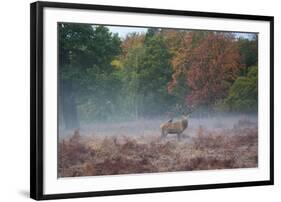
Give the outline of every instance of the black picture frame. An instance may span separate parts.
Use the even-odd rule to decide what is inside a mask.
[[[264,185],[274,185],[274,85],[274,17],[270,16],[247,15],[220,13],[206,12],[200,12],[177,10],[143,8],[112,6],[67,3],[47,2],[35,2],[30,5],[30,45],[31,49],[30,54],[30,61],[31,65],[30,76],[30,154],[30,197],[37,200],[54,199],[101,196],[114,195],[133,194],[163,192],[179,191],[209,189],[235,187],[257,186]],[[113,11],[117,11],[135,13],[158,14],[184,16],[204,17],[261,21],[266,21],[270,23],[270,132],[270,180],[262,181],[255,181],[232,183],[210,184],[182,186],[145,188],[138,189],[103,191],[71,193],[44,195],[43,190],[43,110],[44,101],[43,96],[43,34],[43,9],[47,7],[52,8],[90,10]]]

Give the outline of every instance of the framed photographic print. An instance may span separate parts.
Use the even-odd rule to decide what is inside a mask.
[[[273,59],[273,26],[273,16],[263,16],[125,7],[49,2],[36,2],[31,4],[31,183],[31,198],[39,200],[66,198],[191,190],[264,185],[273,185]]]

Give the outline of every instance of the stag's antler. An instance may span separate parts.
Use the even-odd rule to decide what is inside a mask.
[[[185,113],[189,114],[193,113],[194,110],[195,112],[195,107],[191,105],[192,106],[188,107],[187,108],[188,111]]]
[[[182,105],[178,104],[176,104],[175,109],[176,107],[176,111],[182,114],[187,115],[191,114],[195,109],[196,108],[192,105],[190,106],[186,104]]]

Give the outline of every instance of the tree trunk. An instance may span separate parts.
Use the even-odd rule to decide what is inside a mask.
[[[78,119],[77,108],[75,98],[75,94],[73,89],[72,82],[71,80],[65,80],[61,79],[60,86],[60,90],[59,94],[60,94],[59,104],[60,110],[62,114],[62,121],[63,119],[65,129],[72,129],[79,128],[79,123]]]

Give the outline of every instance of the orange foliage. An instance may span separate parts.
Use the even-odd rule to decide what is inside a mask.
[[[177,81],[180,75],[185,75],[186,83],[191,90],[189,94],[186,97],[187,103],[195,105],[212,105],[217,101],[226,97],[228,91],[231,85],[237,77],[239,72],[243,67],[240,63],[240,55],[238,47],[232,35],[224,33],[206,32],[206,34],[199,37],[195,32],[191,32],[186,35],[181,48],[173,60],[172,63],[174,71],[173,78],[168,87],[169,92],[172,92],[177,83]]]
[[[137,34],[131,34],[133,35],[128,35],[124,40],[122,43],[122,57],[125,58],[127,57],[127,55],[131,48],[133,48],[140,44],[142,44],[144,41],[145,35]]]

